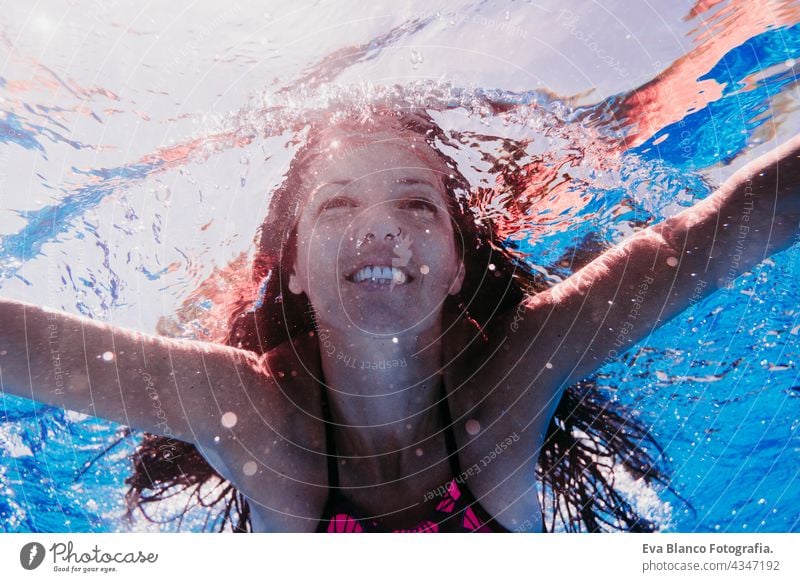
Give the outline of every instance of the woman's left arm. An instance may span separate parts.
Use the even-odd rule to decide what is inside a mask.
[[[659,224],[642,231],[605,253],[558,285],[529,299],[517,324],[523,331],[518,335],[548,351],[547,361],[564,385],[582,379],[611,358],[615,358],[656,328],[711,292],[731,284],[734,279],[773,253],[787,248],[800,239],[800,140],[799,136],[741,168],[713,194],[698,204]]]
[[[463,365],[452,368],[466,371],[451,383],[458,395],[451,399],[454,419],[476,419],[477,437],[465,423],[455,422],[463,467],[491,460],[491,467],[470,480],[470,487],[489,511],[503,519],[537,512],[530,485],[539,451],[563,390],[619,356],[657,327],[713,291],[727,285],[764,258],[800,240],[800,136],[745,166],[702,202],[661,223],[640,232],[605,253],[552,289],[535,295],[514,310],[492,320],[483,335],[464,322],[459,340],[449,343]],[[501,456],[502,443],[510,443]]]

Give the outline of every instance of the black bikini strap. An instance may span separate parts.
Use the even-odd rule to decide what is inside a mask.
[[[452,475],[455,478],[461,474],[460,466],[455,438],[453,431],[452,422],[449,407],[449,402],[443,380],[440,386],[440,410],[449,462]]]
[[[339,485],[338,468],[338,458],[336,454],[334,430],[327,391],[326,387],[322,387],[322,397],[321,401],[322,405],[323,418],[325,425],[325,432],[328,476],[328,486],[332,489],[334,494],[338,492]]]
[[[330,410],[328,397],[326,388],[322,385],[321,390],[321,395],[322,417],[325,424],[325,431],[327,462],[328,482],[328,494],[321,518],[316,529],[317,533],[326,533],[330,519],[334,512],[338,501],[339,488],[338,465],[338,459],[336,455],[332,417]]]

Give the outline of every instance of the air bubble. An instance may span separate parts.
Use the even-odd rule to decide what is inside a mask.
[[[468,434],[474,436],[479,433],[481,428],[480,424],[477,420],[473,419],[469,419],[465,424],[465,429]]]
[[[238,419],[235,413],[231,412],[225,412],[221,418],[221,422],[222,426],[226,428],[230,428],[234,427],[237,423]]]

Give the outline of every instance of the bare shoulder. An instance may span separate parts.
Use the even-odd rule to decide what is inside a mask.
[[[485,509],[508,529],[517,530],[526,522],[534,522],[534,529],[539,527],[540,509],[534,486],[536,464],[546,428],[549,423],[552,396],[555,391],[543,354],[526,344],[535,338],[524,338],[518,330],[519,342],[510,327],[515,315],[513,311],[497,318],[482,331],[466,320],[454,327],[446,354],[449,366],[444,373],[460,464],[464,473],[461,477]]]
[[[557,352],[558,340],[548,328],[549,306],[543,303],[534,306],[521,302],[518,307],[497,315],[481,329],[476,323],[464,317],[452,324],[445,338],[445,375],[451,399],[461,410],[489,418],[505,412],[525,391],[527,401],[532,398],[548,400],[553,396],[551,390],[559,378]],[[536,390],[530,390],[535,384]]]
[[[306,448],[317,448],[322,436],[321,373],[316,337],[306,335],[283,343],[263,354],[248,353],[244,358],[241,376],[228,384],[219,401],[218,411],[221,425],[230,424],[234,416],[230,414],[225,420],[222,416],[231,412],[244,421],[241,430],[254,430],[261,435],[265,429]]]
[[[228,479],[250,500],[255,516],[254,527],[260,531],[313,531],[327,497],[327,480],[324,425],[321,420],[321,402],[318,369],[318,357],[314,359],[314,345],[309,338],[281,345],[262,355],[241,355],[247,362],[238,378],[219,386],[214,404],[215,417],[207,429],[200,445],[201,452],[224,477]]]

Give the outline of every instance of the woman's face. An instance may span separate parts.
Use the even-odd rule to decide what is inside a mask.
[[[302,194],[305,201],[297,229],[297,255],[288,287],[295,293],[307,293],[319,324],[340,329],[351,329],[382,335],[391,335],[421,331],[439,323],[444,299],[459,291],[463,280],[463,265],[455,248],[453,224],[446,202],[442,176],[448,169],[436,160],[426,143],[391,134],[345,141],[331,137],[329,155],[321,155],[309,167]]]

